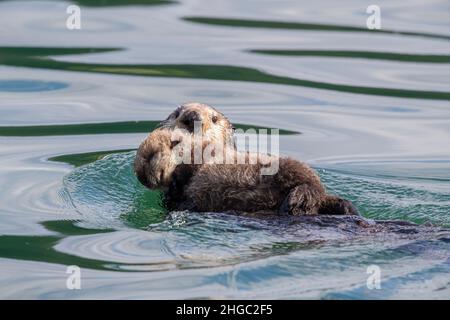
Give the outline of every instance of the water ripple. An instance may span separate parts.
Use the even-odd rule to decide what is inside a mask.
[[[0,80],[0,92],[36,92],[57,90],[62,89],[68,87],[68,85],[64,83],[60,82],[49,82],[37,80]]]

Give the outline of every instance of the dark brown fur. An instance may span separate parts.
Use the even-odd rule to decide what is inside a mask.
[[[226,164],[211,164],[193,165],[187,164],[175,165],[171,159],[173,144],[170,138],[171,130],[162,128],[155,131],[146,139],[139,149],[135,163],[135,170],[140,181],[151,189],[158,188],[165,190],[166,204],[170,210],[187,210],[203,212],[209,211],[217,212],[254,213],[301,215],[328,214],[358,214],[357,210],[349,201],[327,194],[316,172],[306,164],[290,158],[279,158],[279,171],[273,175],[261,175],[261,169],[265,166],[259,162],[255,164]],[[255,154],[246,153],[246,158],[255,157]]]
[[[358,214],[357,210],[350,202],[331,195],[327,195],[324,188],[315,172],[305,164],[289,158],[280,158],[279,171],[274,175],[260,175],[261,164],[206,164],[197,166],[189,165],[182,165],[175,170],[173,182],[166,194],[168,204],[172,209],[205,212],[223,212],[246,213],[303,215],[326,214]]]

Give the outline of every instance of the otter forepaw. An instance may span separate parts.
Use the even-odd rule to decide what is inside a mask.
[[[317,214],[317,207],[321,196],[319,192],[313,188],[307,185],[301,185],[292,189],[288,195],[283,202],[279,209],[279,214],[300,215],[312,215]]]
[[[327,196],[323,202],[320,206],[319,210],[319,214],[338,215],[360,215],[358,210],[351,201],[347,200],[334,196]]]
[[[353,204],[352,202],[347,200],[343,199],[343,201],[342,205],[344,209],[344,214],[349,215],[357,215],[359,216],[360,214],[357,208]]]

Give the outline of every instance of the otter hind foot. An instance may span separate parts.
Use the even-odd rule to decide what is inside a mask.
[[[334,196],[327,195],[323,202],[321,204],[319,208],[318,213],[324,215],[352,215],[361,216],[358,210],[351,201],[347,200]]]
[[[320,202],[323,196],[323,193],[308,185],[301,185],[292,189],[288,195],[284,200],[279,209],[279,214],[286,215],[314,215],[318,213],[317,209]]]

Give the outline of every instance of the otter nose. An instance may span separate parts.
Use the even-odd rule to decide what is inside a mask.
[[[148,185],[148,172],[149,160],[150,160],[152,156],[152,151],[150,147],[149,149],[148,138],[146,138],[141,144],[138,149],[136,153],[134,164],[134,169],[136,176],[140,182],[144,185]]]
[[[195,111],[189,111],[184,114],[181,120],[184,126],[186,126],[189,131],[192,132],[194,131],[194,125],[196,121],[201,121],[201,117],[199,113]]]
[[[136,176],[140,182],[141,184],[146,185],[148,182],[146,174],[146,168],[145,170],[146,163],[146,159],[140,155],[138,153],[135,158],[134,167],[134,169]]]

